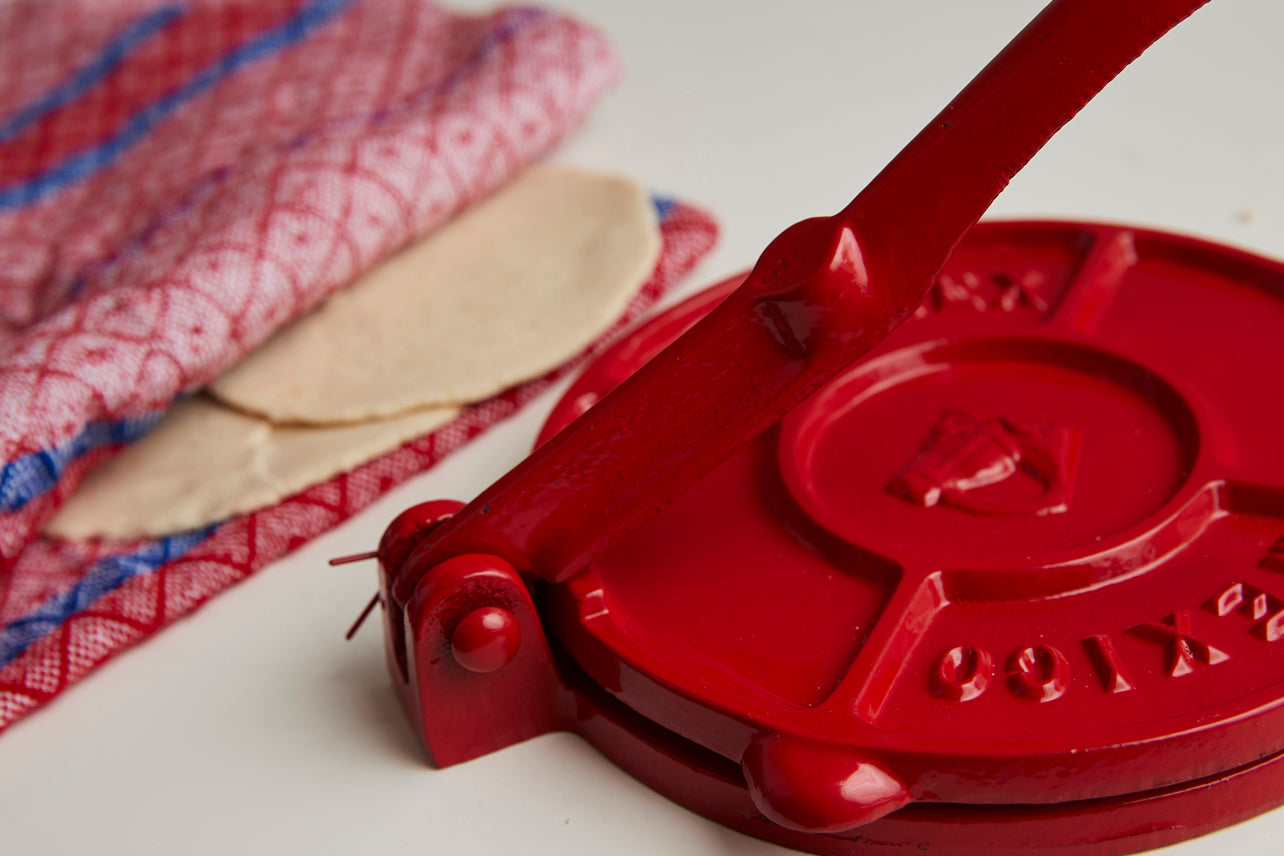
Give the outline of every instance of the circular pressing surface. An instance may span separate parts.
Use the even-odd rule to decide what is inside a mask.
[[[1048,223],[992,223],[979,225],[962,242],[918,313],[883,344],[551,595],[550,624],[572,658],[605,690],[677,737],[737,764],[750,743],[766,734],[858,753],[905,783],[916,802],[1011,805],[1121,797],[1217,776],[1284,749],[1284,451],[1275,437],[1284,383],[1272,367],[1284,362],[1284,266],[1191,239],[1120,227]],[[591,366],[554,411],[545,434],[569,420],[714,305],[715,294],[702,296],[645,327]]]
[[[821,525],[848,541],[886,554],[922,556],[955,565],[1014,565],[1032,557],[1099,551],[1102,541],[1141,523],[1160,511],[1183,487],[1198,455],[1199,430],[1181,395],[1159,377],[1136,363],[1083,344],[1035,338],[972,339],[956,346],[912,346],[870,362],[834,382],[786,420],[779,447],[780,468],[793,498]]]
[[[293,322],[209,387],[214,396],[238,408],[283,423],[332,424],[384,417],[423,407],[478,401],[548,371],[575,355],[611,325],[650,273],[660,250],[658,223],[646,192],[629,180],[559,168],[535,167],[423,240],[393,256],[303,318]]]

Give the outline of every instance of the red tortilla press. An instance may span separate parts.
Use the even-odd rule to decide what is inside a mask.
[[[436,501],[410,508],[391,523],[378,548],[387,658],[395,688],[436,765],[449,766],[551,730],[576,731],[640,780],[700,814],[755,836],[814,853],[1127,853],[1189,838],[1284,803],[1284,454],[1277,436],[1281,379],[1240,367],[1284,364],[1284,266],[1211,244],[1139,229],[1071,223],[974,223],[1008,181],[1055,131],[1150,43],[1203,3],[1198,0],[1058,0],[1052,3],[839,215],[796,223],[773,242],[749,274],[704,293],[642,327],[593,364],[557,407],[534,454],[467,505]]]

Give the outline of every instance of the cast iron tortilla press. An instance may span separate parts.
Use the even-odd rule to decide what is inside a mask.
[[[451,765],[555,729],[578,732],[636,777],[694,811],[749,834],[811,852],[844,854],[903,849],[948,854],[1133,852],[1191,837],[1284,803],[1284,445],[1277,440],[1279,377],[1242,368],[1284,364],[1284,266],[1200,241],[1131,228],[1069,223],[974,223],[1005,184],[1063,123],[1148,45],[1201,4],[1198,0],[1059,0],[1051,4],[839,215],[796,223],[774,241],[748,275],[703,294],[639,329],[594,363],[558,406],[535,453],[472,502],[416,505],[393,520],[378,549],[388,665],[404,706],[437,766]]]

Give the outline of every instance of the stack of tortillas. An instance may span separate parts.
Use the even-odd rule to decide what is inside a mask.
[[[292,323],[200,394],[175,405],[152,433],[92,471],[45,529],[63,538],[130,538],[162,535],[203,526],[268,506],[448,423],[463,406],[545,373],[574,356],[608,329],[653,269],[661,246],[655,213],[645,192],[631,181],[552,167],[534,168],[425,239],[384,262],[305,317]]]

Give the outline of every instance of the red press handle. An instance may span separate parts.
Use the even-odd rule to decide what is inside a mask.
[[[883,339],[917,307],[958,241],[1026,162],[1109,81],[1149,45],[1208,0],[1054,0],[847,206],[835,216],[806,220],[787,228],[766,250],[743,285],[697,325],[436,530],[416,548],[394,582],[394,594],[403,604],[422,574],[445,559],[466,553],[489,553],[553,582],[569,579],[600,554]]]

